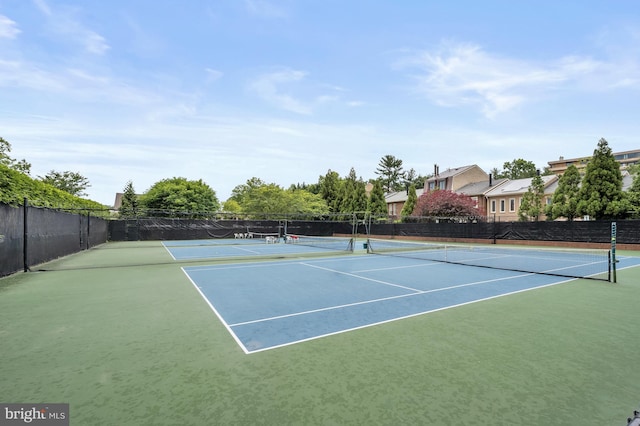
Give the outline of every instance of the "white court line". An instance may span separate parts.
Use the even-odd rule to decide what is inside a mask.
[[[421,292],[421,290],[388,282],[365,277],[351,273],[336,270],[322,267],[303,262],[300,262],[300,264],[306,266],[330,272],[357,278],[382,284],[401,288],[416,292]]]
[[[172,258],[175,262],[177,260],[173,255],[169,249],[165,244],[166,243],[162,242],[162,245]]]
[[[265,322],[285,318],[299,316],[319,312],[333,310],[348,307],[367,304],[396,299],[426,294],[483,284],[535,275],[536,274],[522,274],[524,275],[519,275],[494,279],[462,284],[430,290],[414,290],[415,293],[401,295],[369,300],[365,301],[316,309],[289,314],[265,318],[232,324],[229,324],[230,327],[249,324]],[[357,278],[368,279],[365,277],[360,277],[356,275],[348,274]]]
[[[431,313],[437,312],[485,301],[543,288],[565,283],[574,280],[570,279],[519,290],[511,292],[487,297],[457,304],[415,313],[399,317],[389,319],[346,329],[323,334],[281,344],[262,348],[246,352],[247,354],[251,354],[279,348],[326,337],[340,334],[375,326],[393,322]],[[414,294],[406,296],[415,296]]]
[[[258,251],[246,249],[244,247],[236,246],[231,246],[232,248],[241,251],[245,251],[254,254],[263,254],[259,251]]]
[[[370,272],[375,272],[392,270],[405,269],[416,268],[429,267],[434,266],[443,265],[443,262],[429,261],[420,259],[421,263],[413,265],[409,265],[389,267],[379,268],[366,269],[354,271],[355,273]]]
[[[182,270],[200,295],[215,314],[243,351],[245,354],[249,354],[250,352],[244,345],[240,339],[236,335],[227,323],[222,316],[215,308],[211,302],[191,278],[183,266]]]

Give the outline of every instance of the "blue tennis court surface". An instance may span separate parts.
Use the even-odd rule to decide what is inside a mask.
[[[253,353],[404,318],[564,282],[569,279],[543,275],[482,268],[413,259],[368,255],[349,256],[289,261],[183,267],[184,272],[229,331],[245,353]],[[619,268],[640,265],[640,258],[620,258]]]
[[[281,242],[268,245],[264,240],[256,239],[222,239],[179,241],[166,241],[162,243],[174,260],[181,261],[200,259],[221,259],[243,257],[272,257],[280,255],[285,256],[295,254],[310,254],[334,251],[348,251],[350,238],[336,239],[340,244],[320,247],[309,246],[302,244],[285,244]]]

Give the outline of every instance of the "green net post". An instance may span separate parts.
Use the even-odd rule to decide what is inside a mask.
[[[616,266],[616,249],[617,227],[616,222],[611,222],[611,257],[612,279],[612,283],[617,283]]]

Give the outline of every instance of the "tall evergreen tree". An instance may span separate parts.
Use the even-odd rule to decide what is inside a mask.
[[[601,137],[591,159],[587,164],[579,195],[578,210],[579,214],[588,215],[593,219],[598,220],[623,216],[630,207],[622,191],[622,176],[619,163],[615,159],[607,141]]]
[[[128,181],[124,189],[121,205],[119,209],[119,213],[122,218],[127,218],[134,217],[138,216],[139,212],[139,203],[138,196],[135,192],[132,181]]]
[[[401,217],[411,216],[416,206],[418,199],[415,185],[410,185],[408,189],[408,194],[407,199],[403,206],[401,213]]]
[[[387,206],[382,185],[382,183],[378,180],[375,181],[369,199],[369,206],[368,210],[372,215],[377,216],[382,216],[387,214]]]
[[[380,161],[376,170],[375,173],[380,176],[385,191],[389,192],[400,189],[400,181],[404,176],[402,165],[403,161],[392,155],[385,155]]]
[[[559,179],[557,188],[552,197],[552,204],[546,207],[546,215],[555,220],[560,217],[564,217],[571,222],[579,214],[577,209],[581,178],[579,171],[575,165],[570,165]]]
[[[367,212],[369,205],[369,199],[366,192],[366,183],[362,179],[358,179],[355,185],[354,204],[354,212]]]
[[[319,188],[319,193],[326,202],[329,207],[331,212],[335,213],[340,211],[340,195],[341,179],[338,173],[329,169],[328,171],[324,176],[320,176],[318,184]]]
[[[366,211],[367,207],[366,186],[364,182],[356,176],[355,168],[351,168],[349,175],[344,180],[340,192],[340,212],[343,213],[362,212]]]

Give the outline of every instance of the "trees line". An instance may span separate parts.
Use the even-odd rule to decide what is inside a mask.
[[[313,184],[292,184],[287,190],[274,183],[267,183],[255,176],[234,188],[229,199],[221,204],[214,190],[202,180],[190,180],[180,177],[164,179],[156,183],[142,195],[137,195],[131,180],[125,186],[119,214],[124,217],[136,216],[143,210],[174,212],[185,211],[200,212],[206,215],[221,211],[231,214],[253,213],[268,214],[304,214],[315,216],[339,213],[367,212],[375,216],[387,215],[385,193],[406,189],[408,196],[400,217],[419,216],[460,217],[481,215],[469,197],[447,191],[427,191],[419,199],[415,193],[429,176],[422,176],[413,169],[403,171],[403,161],[390,154],[381,158],[375,171],[378,178],[366,181],[357,175],[353,167],[345,178],[330,169]],[[615,159],[606,139],[600,139],[583,177],[575,166],[569,166],[560,179],[550,205],[543,205],[544,186],[540,175],[551,174],[547,168],[541,173],[532,162],[520,159],[504,163],[502,172],[496,168],[490,171],[496,179],[504,178],[511,179],[532,178],[531,186],[524,195],[519,211],[520,220],[538,220],[543,213],[550,219],[564,218],[570,220],[587,215],[595,219],[633,217],[640,216],[640,165],[630,169],[634,176],[633,184],[627,193],[622,191],[622,177],[619,164]],[[91,209],[105,208],[101,204],[81,198],[90,184],[84,176],[71,171],[59,172],[53,170],[43,177],[32,179],[30,175],[31,164],[24,160],[10,158],[11,144],[0,136],[0,201],[10,204],[20,204],[26,196],[38,205],[49,207],[79,207]]]

